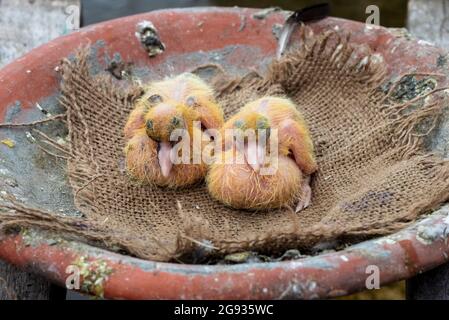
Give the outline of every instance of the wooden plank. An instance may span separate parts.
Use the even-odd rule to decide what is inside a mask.
[[[0,300],[46,300],[50,298],[51,287],[47,280],[29,273],[24,272],[6,263],[0,261]]]
[[[55,38],[79,28],[80,20],[80,0],[0,0],[0,67],[25,54],[30,50]],[[7,299],[41,299],[60,298],[65,296],[65,292],[52,287],[50,283],[44,279],[26,272],[21,271],[12,266],[0,261],[0,300]]]
[[[449,0],[409,0],[408,11],[408,28],[411,34],[422,40],[429,41],[447,49],[449,49]]]
[[[0,0],[0,67],[23,55],[32,49],[72,30],[79,28],[80,20],[80,0]]]
[[[417,276],[408,280],[406,284],[406,295],[408,300],[449,300],[449,265],[445,264],[432,270]]]

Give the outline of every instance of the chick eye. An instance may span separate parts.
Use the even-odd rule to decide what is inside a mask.
[[[196,105],[197,103],[197,101],[195,97],[191,96],[187,98],[186,103],[187,106],[192,107]]]
[[[146,127],[148,130],[152,130],[153,128],[153,121],[151,120],[147,120],[146,123]]]
[[[152,104],[154,104],[161,103],[163,100],[162,96],[161,96],[157,94],[155,94],[151,95],[148,99],[148,102]]]

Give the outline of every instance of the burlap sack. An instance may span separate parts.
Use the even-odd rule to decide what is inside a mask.
[[[396,231],[449,198],[449,166],[437,157],[425,154],[422,136],[415,129],[428,118],[436,117],[440,103],[436,96],[434,102],[425,104],[421,101],[399,102],[392,98],[396,85],[386,85],[384,62],[377,56],[371,56],[336,34],[327,34],[319,37],[304,38],[301,47],[272,65],[265,76],[252,73],[240,79],[216,81],[217,98],[228,117],[250,100],[267,94],[288,96],[296,101],[309,124],[316,149],[319,170],[313,178],[313,205],[296,215],[290,207],[270,212],[253,213],[231,209],[211,199],[204,184],[186,190],[174,191],[139,185],[129,179],[124,170],[124,146],[123,127],[139,90],[120,88],[110,80],[90,75],[86,50],[80,52],[73,61],[65,61],[63,65],[62,101],[67,110],[67,120],[71,142],[68,169],[70,182],[73,187],[76,206],[86,215],[84,219],[53,218],[53,223],[39,223],[39,219],[48,218],[44,213],[31,213],[26,208],[16,207],[16,214],[28,215],[29,224],[78,234],[91,240],[101,240],[108,246],[118,246],[139,257],[162,261],[168,261],[200,251],[204,254],[211,255],[248,250],[277,254],[292,248],[309,250],[324,243],[351,242]],[[412,102],[415,107],[413,112],[407,112]]]

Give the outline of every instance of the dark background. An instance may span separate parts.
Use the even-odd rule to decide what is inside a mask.
[[[115,18],[164,8],[176,8],[200,6],[222,6],[233,7],[231,6],[262,8],[277,6],[287,10],[295,10],[308,5],[319,3],[326,2],[322,0],[298,0],[294,1],[288,0],[242,0],[238,1],[210,0],[168,0],[164,1],[158,0],[82,0],[82,26]],[[328,1],[332,6],[332,16],[339,17],[361,21],[366,21],[367,15],[365,12],[367,6],[372,5],[377,5],[380,10],[380,19],[381,25],[389,27],[405,27],[407,11],[407,0],[362,0],[358,1],[346,0],[332,0]]]

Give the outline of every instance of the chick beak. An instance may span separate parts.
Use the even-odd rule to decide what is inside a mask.
[[[250,141],[246,144],[245,153],[245,157],[248,164],[252,167],[255,172],[258,172],[263,165],[265,161],[265,150],[263,146],[255,141]]]
[[[165,178],[169,176],[172,168],[173,167],[173,163],[171,159],[171,155],[172,147],[170,143],[166,142],[160,142],[159,145],[158,155],[158,159],[162,174]]]

